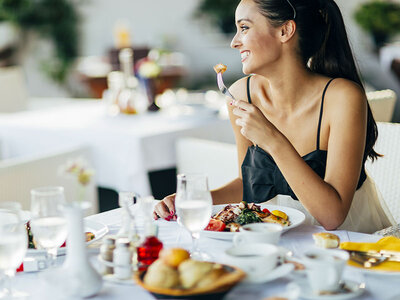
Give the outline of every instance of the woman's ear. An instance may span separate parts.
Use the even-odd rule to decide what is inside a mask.
[[[296,22],[295,24],[294,20],[289,20],[281,26],[280,34],[280,38],[282,43],[286,43],[287,42],[292,38],[296,31]]]

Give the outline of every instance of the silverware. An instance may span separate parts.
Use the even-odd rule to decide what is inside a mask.
[[[352,252],[351,254],[350,252],[350,260],[357,263],[361,265],[365,268],[370,268],[378,265],[388,260],[388,257],[383,256],[377,257],[373,257]]]
[[[228,89],[225,85],[223,81],[222,72],[218,72],[217,75],[217,84],[220,91],[225,95],[235,100],[235,99],[231,93],[230,93]]]
[[[377,258],[385,257],[389,261],[391,261],[400,262],[400,252],[396,251],[383,250],[379,251],[363,251],[349,250],[345,250],[348,251],[352,256],[352,253],[358,254],[358,255],[366,257]]]

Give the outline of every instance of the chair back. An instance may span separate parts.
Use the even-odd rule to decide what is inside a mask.
[[[67,178],[60,174],[60,167],[68,162],[81,158],[90,161],[90,152],[88,148],[84,147],[77,148],[65,149],[45,155],[26,157],[20,157],[7,159],[0,161],[0,202],[9,201],[15,201],[21,203],[24,210],[30,210],[30,189],[44,186],[63,186],[65,189],[66,200],[77,198],[80,187],[75,178]],[[98,212],[97,189],[93,178],[89,184],[85,186],[85,200],[91,202],[92,206],[86,213],[93,214]]]
[[[397,223],[400,223],[400,124],[394,123],[386,123],[378,122],[378,138],[375,146],[375,150],[384,156],[379,158],[373,163],[368,159],[366,163],[366,168],[368,172],[374,180],[378,188],[382,195],[384,200]]]
[[[396,100],[396,93],[392,90],[388,89],[384,90],[367,92],[367,98],[373,115],[376,122],[391,122]]]
[[[24,74],[21,67],[6,67],[4,68],[0,68],[0,112],[4,112],[7,113],[11,112],[15,112],[27,109],[28,100]]]
[[[238,175],[237,152],[235,144],[226,143],[196,138],[182,138],[177,141],[177,167],[178,173],[203,173],[207,175],[210,189],[213,189],[221,186],[236,178]]]

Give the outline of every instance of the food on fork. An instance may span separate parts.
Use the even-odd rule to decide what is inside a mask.
[[[318,232],[320,233],[315,233],[312,235],[316,245],[323,248],[336,248],[339,246],[340,242],[340,238],[336,235],[331,233],[325,232]]]
[[[219,73],[223,74],[227,69],[227,66],[221,63],[220,63],[216,65],[215,64],[214,69],[217,74]]]
[[[240,230],[240,226],[251,223],[263,222],[270,223],[276,223],[282,226],[289,226],[290,222],[286,213],[278,210],[271,212],[267,209],[261,210],[260,206],[253,203],[248,203],[243,200],[240,204],[236,205],[228,204],[224,208],[211,218],[211,219],[205,230],[214,231],[225,231],[236,232]]]

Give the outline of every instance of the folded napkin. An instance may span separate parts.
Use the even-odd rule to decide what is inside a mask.
[[[366,243],[348,242],[344,242],[340,244],[340,248],[345,250],[364,251],[378,251],[383,250],[396,251],[400,251],[400,239],[393,236],[389,236],[381,239],[375,243]],[[370,268],[371,270],[384,271],[400,272],[400,262],[386,261],[378,265]],[[348,264],[355,267],[363,268],[362,266],[350,260],[349,259]]]

